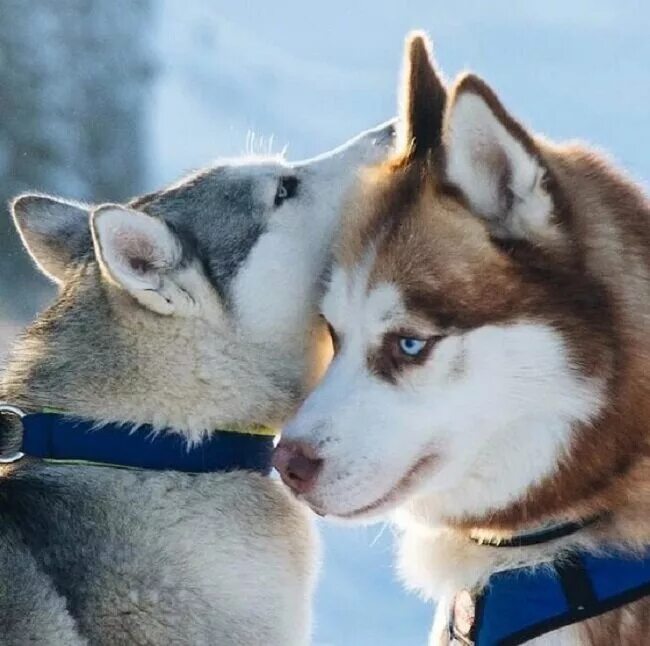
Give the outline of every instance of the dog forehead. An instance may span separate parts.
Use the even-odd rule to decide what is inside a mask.
[[[423,284],[441,289],[465,287],[467,283],[481,284],[487,273],[500,272],[504,269],[503,259],[490,241],[482,223],[468,217],[463,208],[448,199],[428,199],[424,196],[418,206],[405,213],[403,219],[378,239],[376,246],[376,259],[370,275],[370,285],[390,281],[400,283],[405,290]]]
[[[389,167],[366,175],[365,182],[348,207],[336,255],[336,263],[350,276],[371,256],[372,262],[367,274],[366,287],[368,292],[380,285],[394,285],[409,316],[437,327],[470,327],[503,316],[519,284],[518,278],[510,260],[491,240],[487,228],[458,197],[444,190],[425,166]]]
[[[365,181],[346,209],[336,259],[341,266],[349,268],[360,266],[371,249],[374,260],[369,276],[369,285],[390,282],[401,284],[404,288],[420,283],[443,285],[448,282],[466,281],[469,277],[480,278],[486,268],[503,267],[503,258],[491,242],[485,225],[477,218],[473,216],[459,199],[439,188],[436,178],[425,169],[414,165],[413,167],[374,171],[366,176]]]
[[[403,299],[398,285],[389,282],[371,285],[369,281],[374,258],[370,255],[359,265],[350,269],[337,264],[333,269],[328,288],[323,299],[321,308],[324,315],[335,328],[343,330],[351,326],[358,325],[372,331],[386,327],[390,321],[404,315]]]

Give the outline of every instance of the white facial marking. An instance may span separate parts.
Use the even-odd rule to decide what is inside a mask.
[[[360,337],[358,342],[376,343],[381,337],[390,322],[399,318],[404,312],[400,293],[393,284],[381,283],[368,290],[368,279],[375,257],[371,251],[365,259],[349,276],[338,267],[333,270],[332,277],[321,307],[322,313],[334,328],[346,332],[351,331],[354,335],[355,329],[349,330],[345,320],[349,313],[346,308],[351,307],[364,318],[358,321],[357,329],[364,334],[363,341]]]
[[[363,267],[347,276],[336,269],[323,308],[344,341],[340,352],[324,379],[285,430],[285,437],[314,444],[324,461],[322,472],[307,499],[319,512],[342,516],[383,512],[409,500],[420,513],[435,519],[450,515],[478,514],[502,507],[520,497],[528,487],[553,471],[569,444],[573,423],[590,419],[599,409],[601,385],[583,377],[571,366],[562,337],[552,327],[537,321],[516,321],[502,325],[488,325],[441,339],[424,365],[408,367],[394,385],[369,371],[367,357],[379,337],[406,316],[396,285],[382,285],[360,299]]]

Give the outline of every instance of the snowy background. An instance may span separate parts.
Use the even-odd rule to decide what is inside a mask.
[[[554,0],[535,2],[411,0],[399,4],[370,0],[330,0],[326,2],[243,0],[0,0],[0,199],[30,188],[88,200],[117,200],[158,187],[218,156],[287,146],[289,158],[306,157],[337,145],[353,134],[393,115],[403,36],[411,28],[425,28],[432,35],[438,59],[449,78],[467,67],[479,72],[494,86],[510,109],[528,124],[554,138],[584,138],[607,150],[643,183],[650,179],[650,4],[642,1]],[[391,530],[378,526],[356,529],[325,526],[325,563],[316,606],[316,643],[322,646],[404,646],[425,644],[432,609],[400,589],[391,570],[392,544]],[[15,333],[51,295],[51,288],[36,275],[20,250],[3,211],[0,218],[0,356]]]

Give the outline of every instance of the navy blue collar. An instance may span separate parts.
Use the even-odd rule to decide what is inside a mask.
[[[491,576],[483,589],[473,593],[462,591],[456,597],[450,620],[450,632],[460,643],[478,646],[515,646],[565,626],[586,620],[650,595],[650,547],[644,553],[636,555],[612,549],[600,555],[577,551],[566,554],[547,566],[518,568],[497,573]]]
[[[273,449],[273,437],[266,430],[255,433],[215,430],[199,444],[189,446],[183,435],[167,431],[155,432],[152,426],[144,425],[134,429],[132,424],[113,424],[99,425],[93,421],[76,419],[63,414],[46,412],[28,414],[22,417],[23,435],[21,451],[24,455],[56,462],[72,463],[76,462],[155,470],[171,470],[194,473],[240,470],[249,470],[268,475],[271,469],[271,456]]]

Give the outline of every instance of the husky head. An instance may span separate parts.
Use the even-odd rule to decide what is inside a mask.
[[[290,163],[276,157],[222,162],[171,187],[140,198],[127,205],[111,204],[92,207],[40,195],[22,195],[12,203],[14,218],[25,245],[42,271],[61,286],[61,294],[53,306],[29,331],[8,371],[5,390],[26,391],[25,398],[101,419],[113,418],[171,426],[196,434],[225,423],[279,424],[302,398],[314,363],[319,279],[328,260],[331,238],[338,226],[343,195],[361,166],[381,160],[392,146],[392,123],[363,133],[332,152],[304,162]]]
[[[329,325],[337,353],[325,377],[285,430],[274,460],[286,482],[322,515],[364,519],[403,505],[431,523],[496,523],[535,516],[533,501],[546,494],[546,512],[564,504],[556,490],[544,486],[588,454],[597,462],[584,430],[599,415],[603,394],[612,373],[611,317],[603,287],[584,268],[584,251],[579,248],[571,211],[559,181],[560,157],[550,145],[534,138],[508,114],[490,88],[475,75],[463,75],[448,91],[431,61],[426,40],[418,34],[408,42],[399,155],[367,173],[346,213],[322,312]],[[596,483],[573,483],[586,493]],[[593,478],[603,475],[594,467]]]

